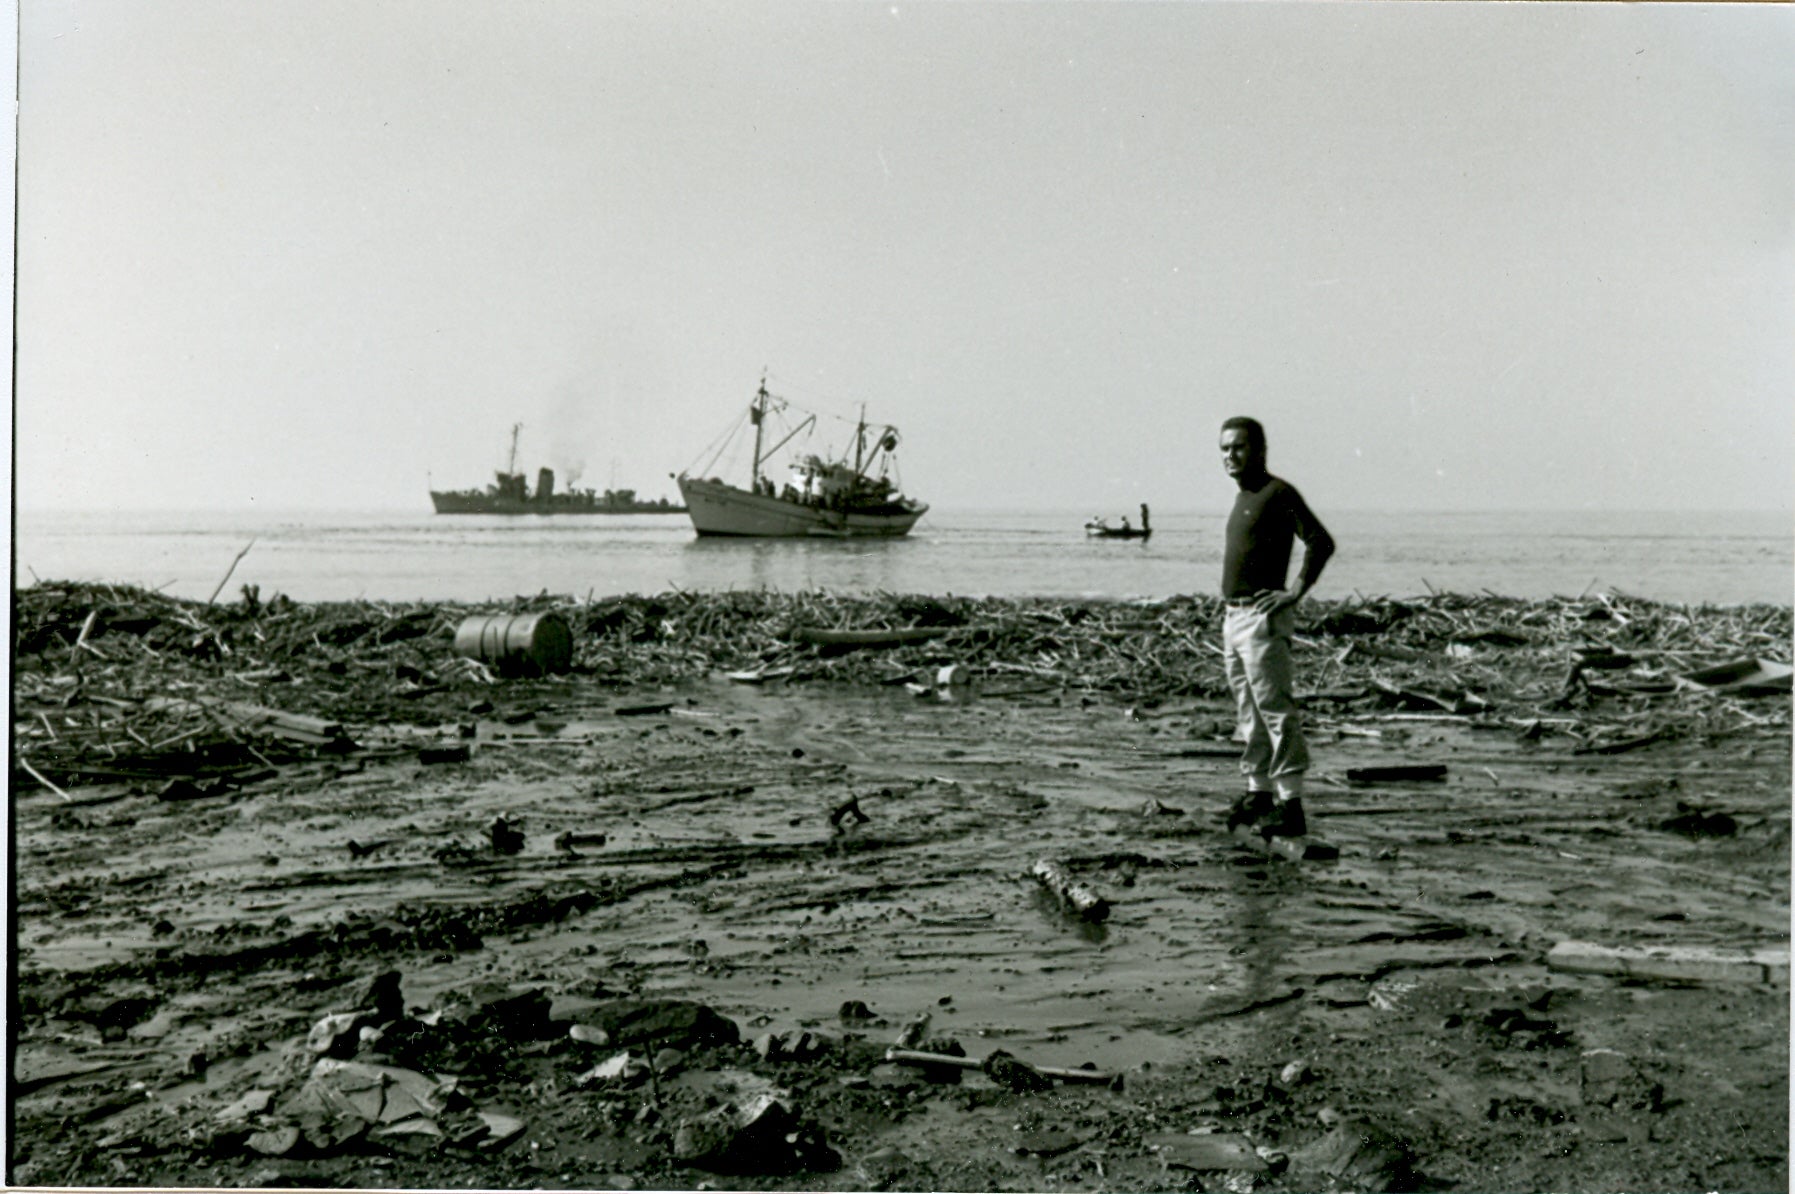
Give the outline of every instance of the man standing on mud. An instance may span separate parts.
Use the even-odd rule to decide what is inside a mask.
[[[1296,605],[1318,580],[1336,545],[1293,486],[1268,472],[1263,425],[1249,417],[1231,417],[1221,424],[1220,447],[1224,469],[1239,486],[1225,532],[1222,591],[1226,606],[1223,629],[1224,670],[1236,701],[1239,733],[1246,739],[1241,765],[1247,788],[1229,810],[1227,826],[1254,825],[1266,836],[1302,836],[1307,829],[1300,795],[1309,757],[1294,696],[1291,645]],[[1303,541],[1305,552],[1296,587],[1285,589],[1294,539]]]

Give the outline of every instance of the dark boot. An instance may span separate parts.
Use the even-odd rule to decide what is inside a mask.
[[[1270,814],[1260,828],[1265,837],[1297,837],[1306,835],[1306,821],[1300,797],[1292,797],[1286,801],[1275,802]]]
[[[1270,790],[1249,789],[1233,802],[1227,814],[1226,825],[1230,831],[1240,826],[1253,826],[1264,820],[1273,813],[1274,795]]]

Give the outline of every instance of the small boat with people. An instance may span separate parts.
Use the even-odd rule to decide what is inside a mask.
[[[1106,519],[1095,516],[1084,525],[1087,536],[1098,538],[1147,540],[1151,535],[1149,507],[1146,503],[1142,503],[1139,508],[1140,516],[1140,527],[1133,526],[1126,515],[1122,516],[1118,525],[1112,524]]]
[[[769,393],[764,376],[742,424],[736,424],[701,473],[710,471],[744,426],[753,427],[752,457],[747,486],[684,471],[675,478],[696,532],[701,536],[862,538],[904,536],[928,508],[928,504],[903,496],[893,475],[899,436],[895,426],[868,424],[862,411],[847,448],[837,453],[793,452],[789,459],[789,480],[777,485],[768,474],[772,460],[795,442],[807,444],[815,433],[819,417]],[[768,444],[769,430],[778,438]]]

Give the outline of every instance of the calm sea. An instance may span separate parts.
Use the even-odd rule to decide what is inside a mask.
[[[246,582],[301,600],[481,600],[547,592],[574,596],[755,589],[1025,596],[1157,597],[1213,591],[1219,575],[1220,513],[1156,513],[1148,542],[1088,540],[1081,529],[1088,512],[988,512],[933,510],[906,539],[891,541],[700,540],[683,515],[517,517],[379,513],[15,513],[15,584],[29,587],[35,579],[125,582],[203,601],[218,587],[239,551],[252,542],[219,598],[231,601]],[[1436,589],[1530,597],[1609,591],[1687,603],[1791,602],[1795,594],[1795,522],[1788,513],[1486,513],[1408,514],[1336,512],[1327,517],[1340,549],[1316,595],[1412,596]]]

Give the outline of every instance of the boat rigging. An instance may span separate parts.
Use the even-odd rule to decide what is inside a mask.
[[[890,476],[900,438],[895,426],[867,423],[864,408],[855,426],[852,458],[814,453],[797,454],[790,466],[791,478],[781,487],[766,475],[766,464],[801,435],[816,430],[819,416],[809,412],[769,446],[767,419],[797,408],[768,391],[764,375],[746,415],[755,432],[747,486],[732,484],[715,475],[678,474],[676,479],[698,534],[764,537],[889,537],[905,535],[928,508],[926,504],[903,496]],[[731,431],[700,473],[711,473],[735,436]]]

